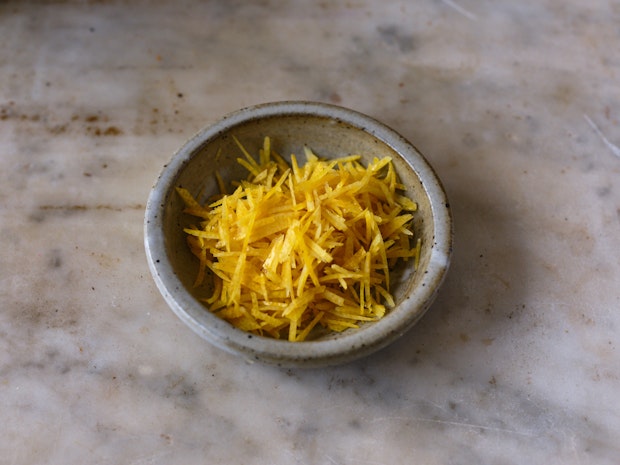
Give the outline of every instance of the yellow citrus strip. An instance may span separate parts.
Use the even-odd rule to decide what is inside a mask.
[[[228,195],[222,177],[215,175],[221,194],[207,206],[202,206],[188,190],[180,187],[176,190],[186,206],[185,212],[201,220],[199,225],[184,228],[190,249],[199,261],[196,285],[202,285],[211,273],[213,293],[206,301],[211,310],[237,327],[255,334],[297,341],[308,340],[315,332],[342,331],[382,317],[395,303],[390,291],[389,271],[399,259],[413,258],[415,267],[419,265],[421,241],[418,237],[413,248],[410,244],[416,203],[404,195],[390,158],[374,159],[366,168],[361,164],[359,155],[352,155],[333,160],[322,160],[308,148],[303,149],[307,161],[302,167],[293,154],[290,165],[274,151],[270,139],[265,138],[256,161],[235,137],[235,141],[244,156],[237,161],[249,171],[248,179],[231,183],[235,189]]]

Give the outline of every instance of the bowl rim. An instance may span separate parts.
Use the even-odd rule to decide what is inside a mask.
[[[433,301],[439,288],[444,280],[450,263],[453,239],[453,225],[451,212],[445,191],[436,173],[420,151],[396,131],[368,115],[344,107],[319,102],[286,100],[249,106],[233,112],[199,131],[178,149],[160,173],[148,197],[144,220],[144,245],[149,268],[158,289],[174,313],[199,336],[218,347],[244,357],[250,361],[259,361],[282,366],[323,366],[347,362],[369,354],[389,344],[406,332],[422,317]],[[422,280],[407,299],[400,304],[405,309],[389,312],[381,319],[366,326],[361,330],[341,333],[329,339],[291,343],[292,342],[253,335],[234,327],[207,310],[203,304],[191,295],[174,271],[166,253],[163,228],[166,200],[175,186],[175,180],[188,162],[209,142],[239,125],[258,119],[284,116],[315,116],[332,119],[368,133],[396,152],[410,165],[422,182],[422,187],[428,198],[434,225],[434,234],[428,266]]]

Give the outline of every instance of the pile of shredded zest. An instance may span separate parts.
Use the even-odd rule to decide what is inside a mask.
[[[301,168],[293,154],[290,165],[270,147],[270,139],[266,137],[257,162],[235,138],[244,157],[236,160],[250,172],[247,180],[233,183],[234,192],[227,194],[220,176],[215,174],[222,193],[212,204],[201,206],[185,188],[176,188],[186,206],[185,212],[201,219],[199,226],[186,228],[190,249],[200,262],[196,285],[203,284],[207,269],[212,272],[214,289],[211,297],[205,300],[210,310],[237,327],[250,333],[295,341],[307,341],[312,330],[342,331],[381,318],[394,303],[390,290],[390,269],[398,259],[413,259],[416,269],[420,253],[420,239],[411,247],[413,213],[418,205],[400,193],[405,187],[399,183],[390,158],[374,159],[366,169],[360,162],[360,155],[322,161],[309,149],[305,148],[306,164]]]

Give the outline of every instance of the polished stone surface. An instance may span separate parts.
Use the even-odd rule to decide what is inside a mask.
[[[3,2],[0,6],[0,269],[0,462],[10,464],[186,464],[190,463],[355,464],[423,463],[428,464],[615,464],[620,456],[620,313],[620,84],[620,6],[608,1],[547,0],[518,2],[474,0],[309,2],[283,1],[145,2]],[[187,137],[231,111],[252,104],[283,99],[304,99],[335,103],[366,113],[398,130],[425,154],[445,184],[455,217],[456,244],[452,268],[435,304],[417,326],[389,348],[353,364],[321,370],[285,370],[244,362],[203,342],[174,316],[156,290],[144,258],[142,223],[146,198],[160,170]]]

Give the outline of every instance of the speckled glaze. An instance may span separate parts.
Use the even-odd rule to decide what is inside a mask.
[[[251,361],[259,361],[280,366],[312,367],[342,363],[367,355],[391,343],[415,324],[430,306],[447,272],[452,248],[452,223],[448,201],[440,182],[432,168],[415,147],[390,128],[367,116],[345,108],[321,103],[289,101],[263,104],[239,110],[201,131],[183,146],[164,169],[151,192],[146,208],[145,225],[145,247],[151,272],[164,299],[181,320],[204,339],[225,350],[238,354]],[[364,325],[360,328],[301,343],[295,343],[252,335],[237,329],[208,311],[199,299],[209,294],[210,290],[192,287],[197,270],[197,261],[190,254],[182,227],[191,220],[184,214],[182,202],[175,192],[175,187],[182,186],[203,200],[218,191],[213,174],[217,170],[228,180],[241,178],[245,173],[236,161],[239,151],[232,138],[237,137],[251,153],[257,153],[265,136],[270,136],[277,151],[282,154],[301,153],[305,144],[323,157],[330,158],[359,153],[366,164],[374,157],[391,156],[401,180],[408,188],[408,194],[420,205],[414,223],[415,232],[422,238],[422,249],[419,269],[413,273],[411,260],[394,270],[393,289],[396,305],[382,320]]]

